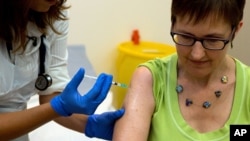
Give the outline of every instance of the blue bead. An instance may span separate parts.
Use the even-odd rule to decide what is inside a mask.
[[[186,106],[189,106],[193,104],[193,101],[192,100],[187,98],[186,101]]]
[[[218,90],[219,91],[215,91],[215,94],[218,99],[221,95],[222,93],[222,92]]]
[[[209,101],[206,101],[203,103],[203,107],[207,109],[208,108],[212,105],[211,104]]]
[[[183,86],[181,85],[177,85],[176,88],[176,92],[179,93],[183,92]]]

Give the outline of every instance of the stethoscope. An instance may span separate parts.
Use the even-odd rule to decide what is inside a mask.
[[[43,91],[45,90],[52,85],[52,77],[49,75],[45,73],[45,61],[46,51],[46,47],[44,43],[44,38],[46,38],[46,36],[45,35],[41,35],[41,43],[39,49],[39,71],[38,76],[35,83],[35,88],[41,91]],[[27,36],[28,40],[29,39],[28,41],[32,40],[33,42],[33,44],[31,45],[36,46],[37,44],[37,39],[38,38],[34,37]],[[12,49],[12,43],[6,42],[6,44],[9,56],[11,58],[10,52]]]

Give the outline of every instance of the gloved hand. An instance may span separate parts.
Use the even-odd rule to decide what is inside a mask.
[[[118,119],[123,116],[123,115],[125,111],[124,109],[122,109],[112,112],[107,112],[97,115],[99,114],[92,115],[88,117],[87,123],[85,129],[85,135],[89,137],[95,137],[107,140],[112,140],[114,125],[117,119]]]
[[[99,104],[105,99],[112,83],[113,76],[109,75],[103,73],[99,75],[95,84],[93,87],[87,94],[83,95],[80,94],[77,89],[82,80],[84,76],[85,70],[81,67],[79,70],[68,84],[61,94],[58,95],[53,98],[50,103],[52,107],[59,115],[64,116],[70,116],[72,113],[87,114],[89,115],[94,113]]]

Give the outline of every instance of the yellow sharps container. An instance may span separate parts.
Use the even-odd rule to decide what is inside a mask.
[[[139,43],[135,44],[135,42],[129,41],[130,42],[125,42],[120,44],[118,47],[118,56],[116,60],[116,71],[114,75],[114,79],[115,81],[129,85],[130,81],[131,78],[134,71],[139,64],[151,59],[153,59],[157,57],[163,57],[173,53],[177,51],[176,50],[175,47],[171,46],[171,45],[153,42],[140,41]],[[113,99],[112,103],[115,108],[117,109],[121,108],[127,89],[119,87],[112,87],[113,93]]]

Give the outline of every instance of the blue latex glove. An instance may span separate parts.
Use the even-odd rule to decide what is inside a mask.
[[[84,114],[88,114],[89,115],[94,113],[96,109],[99,105],[106,97],[112,83],[112,75],[108,75],[103,73],[99,75],[95,84],[93,87],[87,94],[83,95],[80,94],[77,89],[82,80],[84,76],[85,70],[81,67],[79,70],[68,84],[61,94],[58,95],[53,98],[50,103],[52,107],[59,115],[64,116],[69,116],[74,113]]]
[[[123,116],[123,115],[125,111],[124,109],[122,109],[112,112],[106,112],[101,114],[97,114],[89,116],[87,122],[85,129],[85,135],[89,137],[95,137],[107,140],[112,140],[113,133],[114,127],[114,123],[115,125],[116,120]]]

